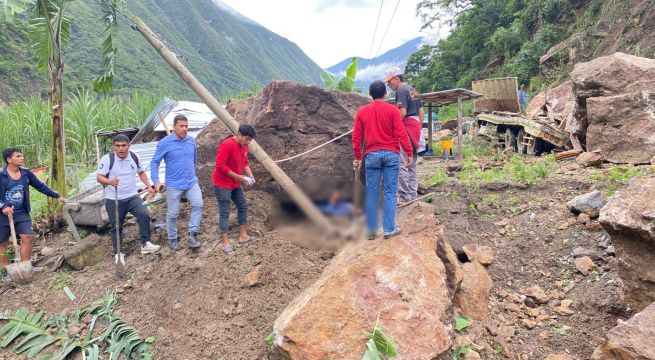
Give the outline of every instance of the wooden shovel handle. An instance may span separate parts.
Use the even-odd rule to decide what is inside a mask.
[[[12,243],[14,247],[15,252],[14,256],[18,261],[22,260],[20,258],[20,251],[18,246],[16,233],[13,220],[13,216],[14,215],[10,214],[8,216],[9,220],[10,230]]]

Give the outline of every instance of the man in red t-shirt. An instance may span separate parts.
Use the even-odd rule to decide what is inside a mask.
[[[399,158],[400,146],[409,155],[406,161],[409,165],[413,160],[411,145],[405,127],[401,121],[398,108],[385,102],[386,86],[382,81],[374,81],[369,88],[369,93],[374,101],[362,107],[356,114],[352,137],[353,151],[355,160],[353,164],[356,168],[360,166],[362,158],[362,139],[365,144],[364,152],[365,156],[366,193],[364,206],[370,239],[375,239],[378,223],[378,211],[377,206],[381,180],[384,179],[383,222],[384,237],[386,238],[400,234],[400,228],[395,225],[395,216],[397,199],[399,166],[400,162]]]
[[[250,186],[254,184],[255,180],[249,165],[248,154],[248,145],[256,134],[255,129],[250,125],[241,125],[236,135],[223,140],[218,147],[215,168],[212,174],[212,181],[219,208],[219,229],[222,234],[223,250],[227,255],[234,252],[229,239],[229,227],[230,201],[234,202],[237,208],[237,218],[240,229],[240,237],[237,244],[245,244],[256,239],[248,234],[247,225],[247,213],[248,205],[242,185]]]

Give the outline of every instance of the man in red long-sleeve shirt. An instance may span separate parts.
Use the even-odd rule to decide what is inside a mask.
[[[395,216],[397,200],[400,146],[408,154],[412,154],[412,150],[406,130],[400,118],[400,113],[396,107],[385,102],[386,86],[382,81],[374,81],[369,88],[369,93],[374,101],[364,106],[357,112],[352,136],[353,150],[355,160],[353,166],[360,167],[362,158],[362,141],[365,145],[364,152],[365,159],[366,191],[364,206],[369,234],[369,239],[374,239],[378,226],[378,213],[377,204],[380,188],[381,179],[384,178],[383,223],[384,238],[386,238],[400,234],[400,228],[395,225]],[[407,160],[409,165],[413,160],[413,156],[409,156]]]
[[[244,244],[256,239],[248,234],[247,225],[247,213],[248,205],[242,185],[250,186],[256,183],[249,165],[248,154],[248,145],[256,134],[255,129],[250,125],[241,125],[236,135],[223,140],[218,147],[215,168],[212,174],[212,181],[219,208],[219,229],[222,234],[223,250],[227,255],[234,252],[229,239],[229,227],[230,201],[234,202],[237,208],[237,218],[240,230],[239,244]]]

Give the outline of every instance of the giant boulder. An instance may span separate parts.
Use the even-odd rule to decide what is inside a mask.
[[[619,324],[615,327],[607,334],[605,343],[598,348],[591,357],[595,360],[625,360],[629,359],[650,360],[655,360],[655,303],[653,303],[645,309],[628,320]]]
[[[655,91],[655,60],[635,56],[618,52],[611,55],[600,57],[588,62],[576,64],[571,74],[571,79],[573,83],[573,90],[576,100],[575,120],[570,123],[573,127],[566,130],[575,129],[581,140],[586,139],[587,129],[589,124],[587,99],[591,98],[617,95],[642,91]],[[613,141],[623,142],[622,137]],[[587,150],[596,150],[587,146]]]
[[[315,85],[300,84],[288,81],[273,81],[256,96],[242,100],[231,100],[225,109],[240,123],[253,125],[257,132],[256,140],[273,160],[281,160],[299,154],[336,137],[352,129],[356,112],[362,106],[367,104],[370,100],[357,94],[333,90],[325,90]],[[333,188],[350,188],[353,180],[351,135],[347,135],[342,138],[315,151],[293,160],[279,163],[279,166],[315,200],[325,200]],[[217,147],[220,141],[230,135],[227,129],[219,120],[214,120],[203,129],[196,139],[198,147],[198,177],[205,193],[212,193],[211,176],[214,167]],[[281,191],[280,186],[258,162],[251,155],[251,166],[259,188],[270,193],[277,194]],[[346,195],[352,191],[344,191]]]
[[[588,150],[599,150],[601,155],[609,162],[617,163],[644,164],[648,163],[655,154],[655,142],[653,138],[655,134],[655,92],[640,91],[626,94],[602,97],[587,98],[587,110],[588,124],[586,141]]]
[[[351,242],[339,253],[317,281],[291,302],[274,323],[274,351],[277,357],[283,359],[323,360],[328,359],[360,359],[365,354],[367,338],[363,333],[372,331],[377,321],[398,347],[397,360],[431,359],[448,350],[451,345],[452,317],[447,268],[437,255],[438,235],[432,207],[424,203],[417,203],[402,210],[399,216],[403,231],[401,235],[385,240]]]
[[[624,287],[624,301],[636,309],[643,309],[655,300],[655,245],[655,178],[635,178],[629,182],[627,187],[617,192],[602,209],[600,213],[599,222],[611,237],[616,252],[619,274],[623,281]]]

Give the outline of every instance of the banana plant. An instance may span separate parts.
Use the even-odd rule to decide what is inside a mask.
[[[48,95],[50,104],[53,134],[51,186],[62,196],[66,197],[65,160],[65,149],[63,99],[64,55],[70,34],[72,20],[66,15],[70,5],[77,0],[0,0],[0,22],[13,22],[18,15],[27,12],[29,19],[29,28],[28,35],[30,39],[33,51],[38,58],[38,70],[43,73],[47,72],[49,81]],[[125,6],[125,0],[100,0],[103,8],[102,19],[106,25],[104,30],[106,37],[100,50],[102,55],[102,66],[107,70],[93,82],[95,91],[108,92],[112,87],[113,81],[116,52],[117,14],[121,7]]]
[[[357,71],[358,64],[357,63],[357,58],[354,56],[351,62],[346,69],[345,76],[337,81],[335,76],[324,70],[322,70],[320,76],[325,88],[328,89],[336,89],[347,92],[351,92],[355,91],[355,79]]]

